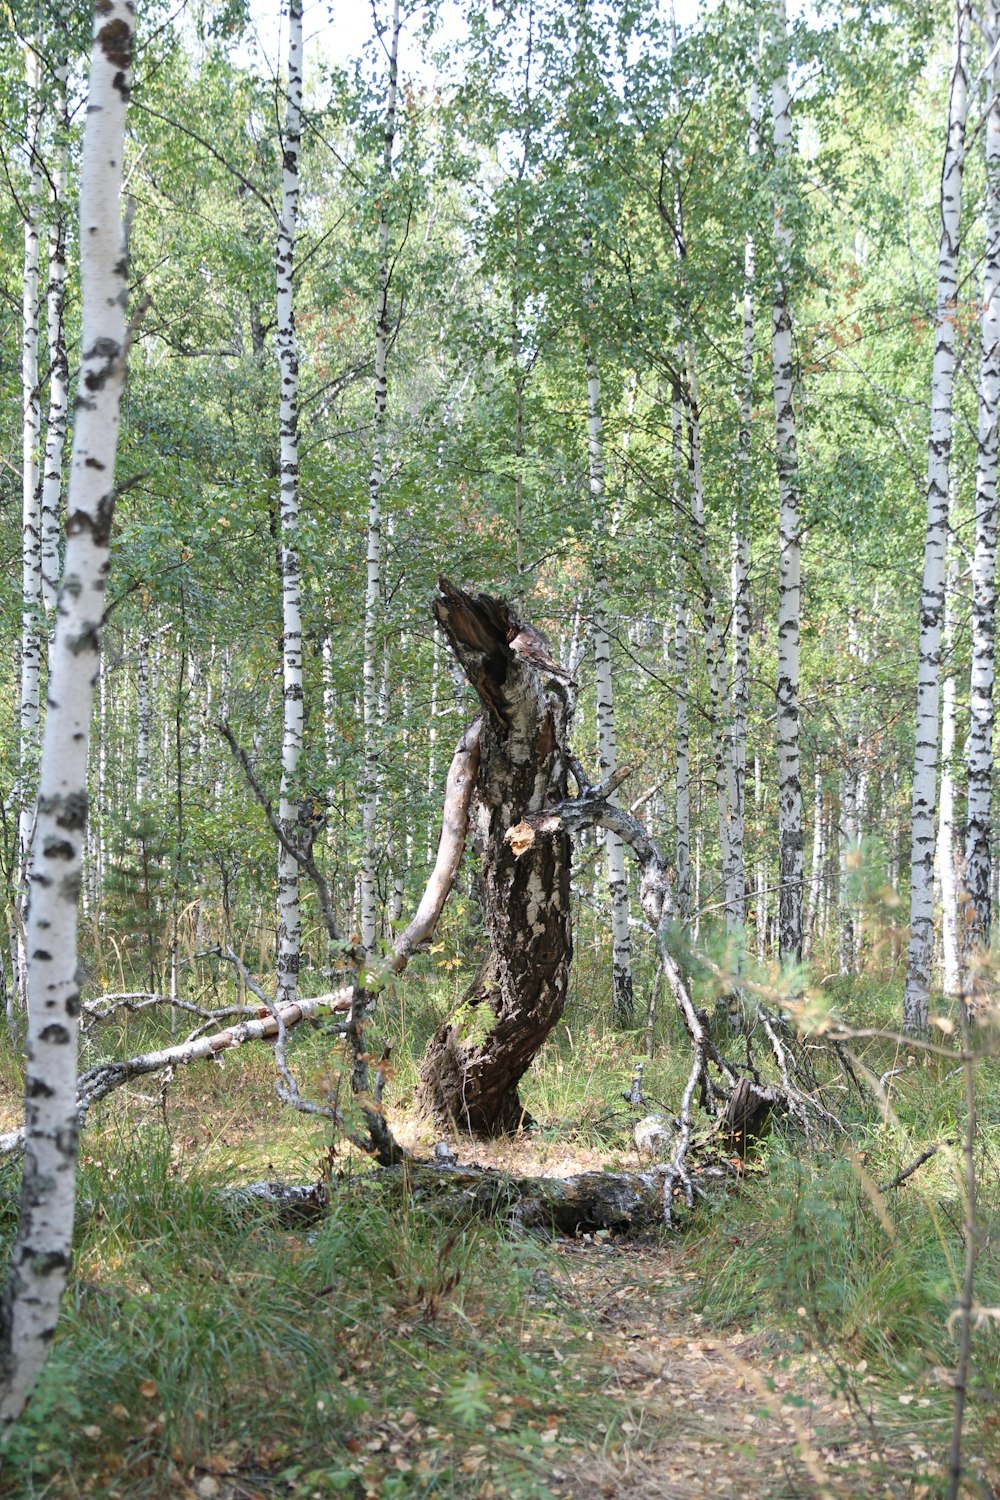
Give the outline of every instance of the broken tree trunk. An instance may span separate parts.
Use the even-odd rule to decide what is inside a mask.
[[[379,1172],[377,1178],[352,1179],[355,1185],[362,1181],[379,1190],[399,1191],[445,1210],[450,1218],[487,1216],[522,1229],[570,1235],[607,1229],[623,1236],[648,1233],[662,1227],[664,1182],[669,1169],[655,1164],[647,1170],[616,1173],[591,1172],[563,1178],[515,1177],[490,1168],[441,1166],[409,1162]],[[305,1185],[261,1182],[226,1190],[226,1200],[239,1210],[262,1206],[273,1210],[282,1224],[293,1227],[319,1222],[328,1214],[332,1193],[325,1183]],[[731,1164],[728,1169],[717,1164],[708,1169],[713,1179],[725,1179],[735,1172]]]
[[[537,633],[521,626],[507,601],[461,590],[441,578],[432,611],[483,706],[481,750],[476,789],[476,832],[482,860],[484,914],[492,951],[478,979],[457,1010],[436,1031],[425,1054],[417,1097],[418,1107],[436,1119],[468,1131],[490,1135],[516,1129],[526,1122],[517,1085],[563,1012],[572,950],[570,915],[570,838],[564,831],[539,842],[526,860],[517,858],[505,835],[515,823],[567,798],[566,704],[556,665],[548,660]]]

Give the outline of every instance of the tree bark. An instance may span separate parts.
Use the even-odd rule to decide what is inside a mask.
[[[972,656],[970,707],[970,730],[967,753],[968,787],[965,884],[971,907],[965,945],[967,952],[989,946],[992,919],[990,877],[990,832],[992,805],[996,607],[996,571],[998,411],[1000,407],[1000,59],[995,55],[987,73],[988,109],[986,124],[986,264],[983,303],[978,422],[975,551],[973,565]],[[993,55],[1000,40],[1000,2],[989,0],[985,16],[986,50]]]
[[[948,130],[941,181],[941,231],[939,244],[927,481],[927,518],[920,617],[916,728],[911,810],[910,935],[904,1003],[904,1029],[912,1034],[927,1026],[933,945],[933,872],[935,860],[941,649],[945,597],[945,558],[949,510],[952,399],[955,373],[956,320],[961,222],[961,195],[968,93],[968,60],[971,19],[970,0],[957,0],[954,60],[949,107]]]
[[[299,839],[299,800],[295,794],[298,766],[303,744],[304,716],[302,658],[301,569],[299,554],[298,354],[294,316],[293,272],[299,189],[299,160],[301,140],[302,64],[302,0],[290,0],[286,113],[283,147],[283,190],[276,251],[277,341],[280,379],[280,545],[283,628],[283,716],[281,796],[279,818],[286,842],[279,843],[278,866],[277,1005],[293,1005],[297,997],[301,939],[300,888],[299,865],[286,845]]]
[[[944,673],[942,689],[941,765],[938,852],[942,915],[942,986],[945,996],[957,996],[961,988],[958,905],[958,873],[956,869],[955,818],[955,779],[953,763],[957,733],[957,687],[953,657],[956,631],[955,594],[957,587],[957,560],[953,550],[947,560],[947,574],[943,640],[944,654]]]
[[[77,962],[77,912],[87,815],[87,758],[94,684],[98,673],[115,494],[114,471],[126,353],[127,253],[119,210],[125,123],[134,32],[134,6],[117,0],[101,0],[96,10],[80,193],[80,233],[83,319],[79,389],[69,492],[66,558],[52,653],[27,924],[29,987],[25,1121],[26,1143],[20,1218],[0,1310],[0,1427],[17,1421],[50,1348],[70,1259],[74,1211],[77,1130],[76,1069],[80,984]]]
[[[570,840],[563,832],[540,843],[528,858],[518,860],[506,836],[519,820],[566,796],[565,704],[558,690],[547,686],[546,664],[529,628],[524,630],[506,601],[461,590],[441,578],[432,611],[482,704],[481,752],[477,780],[477,843],[481,847],[485,921],[491,947],[485,966],[457,1011],[441,1024],[430,1041],[421,1070],[416,1104],[435,1119],[475,1133],[495,1134],[520,1128],[525,1119],[517,1084],[564,1011],[572,949],[570,915]]]
[[[69,127],[67,97],[67,65],[64,60],[57,63],[54,70],[59,111],[55,145],[58,162],[51,188],[52,218],[48,234],[47,338],[49,365],[49,395],[40,505],[41,545],[41,590],[46,615],[51,617],[57,602],[59,571],[60,513],[63,462],[69,409],[69,369],[64,320],[66,270],[65,211],[69,150]]]
[[[732,525],[732,567],[731,574],[733,651],[731,685],[732,804],[730,810],[730,836],[735,924],[744,929],[746,924],[746,874],[745,869],[747,740],[749,709],[751,611],[750,606],[750,494],[752,470],[752,426],[754,383],[754,303],[756,268],[755,240],[751,232],[745,238],[739,415],[737,492]],[[761,106],[758,86],[754,80],[750,87],[748,101],[748,155],[752,162],[758,156]]]
[[[798,962],[802,955],[802,905],[803,851],[799,708],[799,652],[801,588],[800,494],[794,395],[793,336],[791,299],[792,239],[787,223],[788,195],[780,174],[787,173],[793,147],[787,61],[787,29],[785,0],[773,0],[773,42],[780,56],[772,86],[773,147],[779,182],[775,213],[775,291],[773,311],[772,350],[777,472],[780,498],[779,537],[778,671],[777,698],[779,889],[779,956],[782,962]]]
[[[688,658],[689,618],[688,596],[682,561],[683,549],[680,539],[679,523],[682,512],[683,420],[681,387],[679,381],[673,384],[671,409],[673,503],[678,529],[676,545],[673,653],[673,677],[675,696],[675,835],[676,909],[678,921],[684,930],[690,925],[693,906],[693,878],[691,856],[690,792],[690,727]]]
[[[22,390],[22,548],[21,655],[18,756],[18,839],[16,900],[20,909],[12,949],[15,972],[15,989],[22,1007],[27,1001],[28,963],[23,941],[28,869],[35,818],[34,802],[38,771],[42,643],[41,622],[42,583],[41,522],[39,494],[40,393],[39,380],[39,289],[40,217],[42,190],[41,148],[41,60],[36,38],[25,46],[25,66],[27,103],[25,129],[29,163],[29,178],[24,227],[21,376]]]
[[[600,372],[590,341],[586,345],[589,480],[593,511],[594,547],[594,592],[593,629],[599,761],[602,777],[613,775],[617,767],[614,696],[609,633],[607,627],[607,564],[605,552],[605,535],[607,530],[605,468]],[[609,830],[605,836],[608,886],[611,904],[612,966],[612,1017],[615,1025],[628,1028],[635,1022],[628,884],[623,846],[617,834]],[[585,299],[593,297],[593,273],[589,266],[590,238],[586,236],[582,246],[589,265],[584,278]]]
[[[389,256],[390,207],[388,197],[392,181],[392,157],[395,134],[399,35],[401,26],[399,0],[394,0],[391,39],[388,51],[389,73],[383,145],[383,199],[379,224],[379,264],[375,330],[375,405],[372,433],[372,459],[369,480],[369,508],[367,532],[363,678],[364,780],[362,791],[362,819],[363,841],[360,878],[361,944],[369,958],[374,951],[377,933],[376,826],[379,796],[382,716],[379,707],[378,660],[378,627],[382,582],[382,501],[384,429],[388,387],[386,370],[389,345],[388,297],[390,272]]]

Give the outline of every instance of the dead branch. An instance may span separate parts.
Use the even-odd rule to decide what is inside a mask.
[[[480,759],[481,719],[477,717],[466,730],[456,749],[447,777],[441,830],[435,864],[414,915],[407,927],[397,938],[383,972],[399,975],[405,968],[412,954],[429,941],[434,932],[458,870],[464,848],[472,796],[475,788]]]
[[[945,1148],[957,1146],[959,1142],[957,1138],[948,1138],[943,1141],[935,1144],[924,1150],[894,1177],[885,1184],[881,1184],[879,1190],[884,1193],[898,1188],[913,1175],[924,1164]]]
[[[713,1098],[730,1099],[737,1084],[736,1074],[714,1046],[706,1024],[694,1004],[668,945],[668,914],[669,866],[641,821],[608,800],[628,772],[620,772],[599,785],[592,785],[578,761],[570,764],[581,793],[577,797],[525,816],[506,836],[517,857],[531,848],[537,836],[558,831],[579,832],[597,825],[616,832],[633,852],[640,869],[640,899],[646,920],[654,935],[660,966],[691,1041],[693,1053],[691,1069],[682,1095],[676,1144],[664,1178],[664,1217],[670,1225],[675,1188],[682,1188],[686,1205],[692,1208],[697,1187],[686,1167],[693,1126],[693,1104],[697,1094],[706,1110],[713,1112]],[[797,1087],[792,1078],[793,1063],[780,1034],[780,1022],[759,1002],[754,1005],[753,1019],[762,1027],[781,1079],[781,1093],[774,1093],[808,1133],[812,1116],[838,1129],[840,1123],[810,1094]],[[699,958],[718,977],[730,980],[719,967],[699,954]],[[710,1065],[723,1077],[728,1093],[715,1084]],[[741,979],[741,988],[758,989]]]
[[[166,995],[142,991],[114,993],[102,996],[97,1000],[82,1003],[82,1014],[92,1021],[102,1021],[112,1017],[122,1010],[132,1014],[142,1013],[162,1005],[169,1006],[179,1011],[197,1016],[201,1020],[209,1022],[231,1019],[237,1016],[252,1016],[257,1014],[257,1007],[243,1006],[232,1006],[219,1008],[203,1007],[192,1002]]]
[[[85,1122],[90,1107],[118,1088],[136,1078],[203,1060],[222,1062],[226,1052],[250,1042],[274,1038],[278,1032],[279,1020],[287,1028],[320,1013],[344,1014],[350,1012],[351,988],[346,988],[310,999],[301,999],[293,1005],[281,1007],[278,1015],[259,1016],[206,1036],[189,1039],[179,1044],[137,1055],[131,1058],[100,1063],[81,1075],[77,1087],[77,1106],[81,1125]],[[23,1127],[0,1137],[0,1156],[15,1154],[21,1150],[24,1135]]]

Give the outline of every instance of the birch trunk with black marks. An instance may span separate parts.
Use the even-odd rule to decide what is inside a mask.
[[[687,593],[682,562],[682,550],[678,542],[676,550],[673,650],[673,679],[675,694],[675,851],[677,920],[684,929],[690,925],[693,907],[693,880],[691,856],[690,795],[690,735],[688,649],[689,626]],[[680,383],[673,386],[671,410],[673,489],[674,512],[679,524],[683,504],[681,475],[683,468],[683,415]]]
[[[957,559],[953,549],[947,559],[945,608],[943,636],[943,662],[940,793],[938,837],[938,857],[942,915],[942,986],[945,996],[957,996],[961,989],[959,942],[958,894],[959,883],[956,862],[955,778],[953,761],[957,734],[957,688],[954,659],[956,622],[955,597],[957,586]]]
[[[378,637],[382,584],[382,498],[389,328],[388,304],[390,273],[389,251],[390,207],[396,115],[399,32],[401,27],[399,0],[394,0],[390,44],[388,49],[389,73],[384,130],[382,201],[379,225],[379,264],[375,327],[375,390],[367,536],[363,674],[364,780],[362,791],[362,856],[360,876],[361,944],[367,955],[372,956],[377,938],[377,849],[376,826],[379,799],[382,717],[379,710]]]
[[[792,238],[787,219],[787,176],[793,145],[787,62],[787,29],[785,0],[775,0],[773,11],[773,43],[779,57],[772,85],[773,148],[778,190],[775,207],[775,287],[772,334],[772,359],[776,437],[776,457],[780,504],[779,529],[778,669],[777,700],[779,891],[778,945],[781,962],[798,962],[802,953],[802,888],[803,866],[802,804],[800,771],[799,658],[801,585],[800,496],[794,392],[793,335],[791,298]]]
[[[126,104],[128,99],[134,28],[134,6],[121,0],[102,0],[97,9],[81,173],[80,230],[83,322],[79,389],[68,502],[65,571],[58,604],[51,662],[27,923],[29,978],[24,1164],[20,1218],[0,1309],[0,1428],[18,1419],[51,1346],[70,1258],[74,1211],[77,1131],[76,1064],[80,996],[77,960],[77,913],[87,815],[87,760],[94,687],[97,678],[115,494],[114,471],[126,352],[127,251],[119,209]]]
[[[282,200],[276,250],[277,346],[279,373],[280,492],[279,507],[282,593],[283,691],[282,777],[279,817],[285,839],[294,845],[299,840],[299,810],[296,781],[303,741],[304,719],[302,659],[301,570],[298,548],[300,520],[298,429],[298,352],[295,326],[293,274],[298,205],[302,88],[302,0],[290,0],[286,108],[283,148]],[[277,1006],[294,1004],[297,998],[301,940],[300,883],[299,864],[282,841],[278,853],[278,923],[276,962]]]
[[[69,370],[64,321],[66,275],[65,202],[68,173],[68,139],[69,125],[66,93],[68,68],[64,60],[54,68],[56,92],[59,103],[56,149],[58,161],[51,184],[51,221],[48,233],[48,278],[46,304],[47,349],[49,364],[49,394],[40,502],[41,552],[41,592],[46,616],[51,617],[57,602],[59,573],[60,513],[63,465],[69,406]]]
[[[813,827],[811,868],[806,900],[806,909],[804,923],[804,946],[811,953],[819,937],[818,923],[824,851],[824,804],[823,777],[821,768],[817,765],[814,772],[813,795]]]
[[[987,72],[986,165],[986,254],[978,412],[975,549],[973,562],[972,657],[970,704],[970,731],[967,750],[968,793],[965,856],[965,886],[970,908],[965,937],[966,953],[989,945],[992,922],[990,875],[990,833],[992,804],[996,606],[997,459],[1000,386],[1000,59],[995,55]],[[1000,2],[989,0],[985,13],[986,49],[992,55],[1000,42]]]
[[[506,837],[511,828],[552,801],[566,800],[565,699],[548,685],[545,670],[512,646],[522,628],[507,601],[457,589],[442,578],[433,608],[439,625],[480,700],[483,712],[476,792],[477,845],[482,851],[483,904],[490,952],[477,979],[455,1013],[442,1022],[429,1043],[421,1069],[417,1103],[437,1120],[474,1133],[495,1134],[518,1129],[526,1119],[518,1093],[518,1083],[563,1013],[572,951],[570,911],[570,840],[564,833],[543,842],[526,857],[518,860]]]
[[[147,794],[149,782],[151,734],[152,726],[152,704],[150,674],[150,653],[151,643],[148,625],[145,618],[140,630],[136,663],[137,683],[136,738],[136,774],[135,791],[136,803],[141,804]]]
[[[730,854],[732,870],[732,925],[746,927],[745,831],[746,827],[746,751],[748,730],[751,616],[750,605],[750,509],[752,421],[754,385],[754,303],[756,264],[754,235],[747,233],[744,250],[744,288],[741,353],[737,491],[732,528],[732,560],[731,579],[733,650],[731,684],[731,740],[732,796],[730,811]],[[756,81],[749,90],[748,156],[752,160],[758,155],[761,105]]]
[[[764,811],[764,790],[761,760],[759,754],[754,755],[754,804],[756,819],[757,856],[755,864],[756,919],[757,952],[758,962],[764,964],[767,955],[768,895],[767,866],[763,857],[764,839],[763,817]]]
[[[23,1009],[27,999],[27,956],[24,949],[23,928],[27,873],[35,816],[34,803],[38,769],[42,643],[41,616],[42,585],[39,489],[39,452],[41,425],[39,373],[39,274],[42,186],[41,149],[41,57],[30,40],[25,49],[26,113],[25,126],[29,171],[24,227],[21,372],[22,398],[22,574],[20,690],[18,756],[18,834],[16,898],[20,910],[12,946],[16,993]]]
[[[598,752],[602,778],[613,775],[617,766],[615,718],[610,642],[607,626],[607,566],[605,552],[606,518],[605,466],[600,371],[589,341],[586,350],[589,479],[595,540],[593,625]],[[612,1020],[619,1027],[631,1027],[635,1018],[628,884],[623,843],[615,831],[605,832],[608,883],[611,905],[612,961]],[[593,276],[589,268],[584,279],[585,302],[593,296]],[[590,238],[584,238],[584,258],[590,255]]]
[[[967,108],[971,5],[968,0],[957,0],[953,67],[949,105],[948,130],[941,180],[941,222],[938,261],[927,480],[927,513],[919,633],[915,750],[911,805],[910,934],[904,1002],[904,1029],[911,1034],[927,1026],[933,950],[933,875],[935,858],[941,655],[945,586],[945,560],[949,510],[952,398],[955,373],[956,325],[961,219],[961,194]]]
[[[839,972],[843,977],[855,973],[856,939],[852,873],[857,871],[860,845],[859,824],[859,780],[858,739],[860,723],[858,692],[860,649],[857,607],[851,606],[848,613],[848,653],[850,664],[848,687],[849,700],[845,717],[845,729],[841,751],[843,758],[840,785],[840,821],[838,846],[839,868],[838,898],[839,916]]]
[[[732,933],[740,924],[732,858],[731,811],[735,798],[734,772],[731,737],[727,724],[730,706],[726,657],[717,619],[716,605],[706,528],[701,446],[701,419],[693,351],[688,345],[687,352],[688,495],[690,515],[694,533],[694,546],[710,698],[710,720],[724,910],[727,930]]]

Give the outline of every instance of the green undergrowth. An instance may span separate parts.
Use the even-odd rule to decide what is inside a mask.
[[[610,1404],[573,1375],[572,1349],[587,1331],[585,1314],[535,1292],[551,1285],[548,1251],[536,1241],[506,1237],[487,1224],[444,1218],[400,1197],[383,1202],[349,1182],[340,1184],[328,1219],[313,1230],[282,1230],[268,1213],[230,1207],[210,1174],[178,1173],[166,1138],[152,1132],[115,1152],[116,1177],[94,1163],[84,1167],[79,1190],[83,1204],[73,1276],[58,1340],[27,1415],[7,1445],[0,1496],[132,1497],[227,1494],[278,1496],[473,1494],[545,1495],[556,1444],[582,1458],[597,1433],[614,1433]]]
[[[939,1457],[947,1450],[959,1340],[958,1310],[965,1257],[965,1194],[961,1142],[965,1128],[964,1076],[945,1060],[908,1051],[892,1040],[876,1039],[857,1044],[856,1058],[872,1079],[886,1079],[882,1105],[861,1098],[844,1082],[840,1114],[846,1130],[811,1143],[778,1132],[768,1141],[740,1188],[685,1237],[684,1257],[698,1281],[698,1309],[716,1326],[737,1325],[777,1333],[791,1354],[817,1361],[832,1386],[866,1421],[876,1408],[882,1434],[916,1426]],[[987,1312],[975,1322],[966,1420],[966,1454],[993,1485],[1000,1480],[1000,1432],[995,1417],[1000,1389],[1000,1328],[994,1311],[1000,1304],[1000,1068],[988,1058],[976,1063],[978,1235],[975,1304]],[[936,1143],[941,1148],[898,1188],[889,1186],[896,1174]]]

